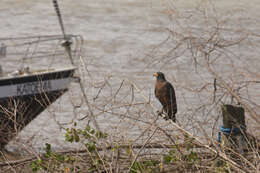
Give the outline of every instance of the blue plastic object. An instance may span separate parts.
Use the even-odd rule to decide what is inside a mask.
[[[218,136],[217,141],[220,142],[221,142],[221,133],[228,135],[232,134],[235,135],[241,133],[241,129],[244,133],[246,131],[246,127],[244,126],[240,126],[240,128],[224,128],[223,126],[219,126],[220,131],[218,132]]]

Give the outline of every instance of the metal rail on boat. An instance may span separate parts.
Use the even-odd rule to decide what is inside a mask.
[[[75,64],[72,64],[71,58],[76,62],[78,61],[81,51],[82,38],[79,36],[69,35],[70,43],[71,57],[68,57],[67,50],[62,45],[64,42],[64,37],[55,35],[56,36],[36,36],[0,39],[0,56],[1,60],[0,79],[0,150],[29,123],[50,105],[67,91],[71,82],[74,81],[74,76],[76,69]]]

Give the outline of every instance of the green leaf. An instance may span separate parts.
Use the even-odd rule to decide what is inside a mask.
[[[94,128],[93,130],[92,128],[90,131],[91,134],[94,134],[95,132]]]
[[[66,162],[70,161],[70,157],[69,156],[65,156],[64,162],[65,161]]]
[[[164,158],[164,162],[167,164],[172,162],[173,158],[171,155],[166,155]]]
[[[96,144],[94,142],[90,142],[86,144],[85,145],[89,151],[89,152],[93,152],[96,148]]]
[[[51,149],[51,144],[47,143],[45,143],[46,147],[46,151],[50,151]]]
[[[46,149],[45,147],[46,152],[45,156],[48,158],[51,154],[51,144],[45,143]]]
[[[75,142],[79,142],[80,140],[80,138],[77,132],[78,131],[73,131],[74,133],[74,140]]]
[[[85,129],[86,131],[90,131],[91,128],[90,125],[87,125]]]
[[[65,161],[65,157],[63,155],[59,154],[57,154],[56,157],[57,160],[61,161]]]

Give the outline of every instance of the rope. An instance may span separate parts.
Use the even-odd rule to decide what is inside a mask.
[[[224,128],[223,126],[219,126],[220,131],[218,132],[218,136],[217,141],[220,142],[221,142],[221,133],[222,133],[226,135],[231,135],[229,134],[235,135],[240,134],[246,131],[246,127],[241,125],[239,128]]]

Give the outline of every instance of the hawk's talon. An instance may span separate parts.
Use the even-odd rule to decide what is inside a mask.
[[[166,117],[163,117],[166,121],[169,120],[169,117],[165,116]]]
[[[161,111],[157,111],[157,115],[160,116],[162,116],[163,112]]]

